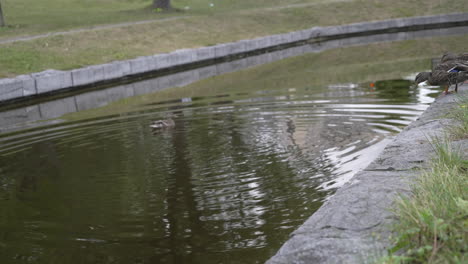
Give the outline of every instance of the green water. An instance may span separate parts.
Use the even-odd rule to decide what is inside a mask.
[[[406,70],[416,65],[424,65],[419,58],[412,60],[379,61],[375,55],[373,64],[366,60],[373,56],[362,56],[362,60],[353,58],[346,64],[336,63],[337,50],[318,54],[310,54],[207,79],[188,86],[123,99],[102,107],[67,114],[56,119],[19,125],[13,130],[0,134],[0,263],[262,263],[274,254],[292,231],[307,219],[338,188],[373,159],[393,136],[418,117],[438,93],[437,88],[417,88],[401,78],[411,74]],[[175,121],[175,127],[157,131],[148,128],[152,121],[169,117]],[[373,47],[351,48],[338,54],[369,52]],[[382,44],[379,50],[399,48],[401,44]],[[368,69],[370,65],[380,65],[379,69],[388,69],[375,74]],[[349,70],[344,76],[331,69]],[[124,90],[137,86],[125,86]]]

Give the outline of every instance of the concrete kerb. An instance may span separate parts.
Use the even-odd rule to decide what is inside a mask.
[[[245,40],[243,40],[239,41],[242,42],[244,46],[244,51],[247,52],[251,52],[256,50],[259,49],[258,42],[253,39],[249,39]]]
[[[131,70],[130,63],[129,61],[116,61],[114,62],[103,64],[104,78],[104,80],[111,80],[123,77],[131,74]]]
[[[271,41],[272,40],[268,37],[264,37],[260,38],[256,38],[251,41],[254,42],[257,48],[258,49],[262,49],[267,48],[272,46]]]
[[[104,80],[104,66],[102,65],[92,65],[94,66],[83,67],[85,68],[76,69],[71,71],[72,76],[73,86],[81,86],[96,83]]]
[[[198,62],[224,58],[237,55],[304,41],[319,41],[329,38],[341,38],[355,34],[375,33],[383,30],[405,28],[443,25],[461,23],[468,23],[468,14],[464,13],[395,19],[379,21],[366,22],[335,26],[317,27],[299,31],[228,43],[219,44],[214,46],[191,49],[178,50],[168,53],[160,54],[123,61],[119,61],[67,71],[48,70],[43,72],[20,76],[12,79],[0,79],[0,101],[6,101],[74,87],[91,85],[104,81],[117,81],[128,76],[137,75],[187,65]]]
[[[0,95],[0,100],[6,100],[17,97],[23,96],[23,85],[22,81],[15,79],[1,79],[0,82],[0,87],[2,87],[2,92]]]
[[[132,75],[140,74],[152,71],[156,69],[157,69],[157,61],[151,56],[147,56],[149,57],[139,57],[135,59],[131,60],[129,60],[131,72]]]
[[[45,93],[58,90],[65,88],[72,87],[73,85],[72,80],[72,76],[71,71],[48,70],[41,72],[32,74],[32,76],[35,80],[36,89],[38,94]]]
[[[240,54],[244,52],[245,52],[245,46],[246,48],[245,42],[241,41],[236,41],[238,42],[229,43],[219,44],[215,46],[215,58],[220,58],[233,55]]]
[[[205,47],[199,48],[195,50],[195,56],[196,56],[195,60],[198,61],[204,61],[214,59],[216,56],[215,51],[215,47],[213,46],[208,46],[210,47]]]

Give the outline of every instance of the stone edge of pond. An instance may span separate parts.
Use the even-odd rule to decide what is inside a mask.
[[[410,31],[468,25],[468,13],[454,13],[439,15],[403,18],[367,22],[363,22],[344,25],[321,27],[314,27],[309,29],[257,38],[193,49],[183,49],[161,54],[91,66],[67,71],[51,70],[8,78],[0,79],[0,104],[61,92],[101,85],[116,84],[123,81],[135,80],[143,76],[192,68],[231,60],[251,55],[302,44],[309,42],[317,42],[341,38],[406,31]]]
[[[435,153],[430,141],[432,138],[443,135],[447,126],[455,122],[445,117],[452,107],[456,107],[457,96],[452,94],[445,96],[439,96],[436,100],[418,119],[414,121],[399,134],[367,168],[359,172],[316,211],[307,221],[291,234],[290,238],[266,264],[307,263],[373,263],[385,254],[386,250],[391,246],[390,238],[391,234],[390,227],[396,220],[391,211],[392,206],[399,195],[410,195],[410,186],[412,179],[418,175],[419,169],[428,167],[430,160]],[[468,153],[468,139],[451,142],[463,153]],[[468,85],[464,85],[459,94],[468,95]]]

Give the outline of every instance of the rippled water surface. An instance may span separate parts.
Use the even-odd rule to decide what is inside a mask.
[[[312,59],[323,55],[310,55],[304,58],[287,60],[210,78],[188,86],[131,97],[101,107],[67,114],[54,119],[23,123],[25,130],[16,128],[0,134],[0,263],[261,263],[272,256],[293,230],[307,219],[333,192],[372,160],[392,137],[421,114],[437,91],[431,88],[415,88],[406,80],[377,81],[359,65],[350,67],[357,70],[345,78],[330,69],[348,69],[333,64],[319,68],[309,64]],[[151,121],[168,118],[174,119],[175,127],[156,131],[149,128]],[[26,107],[23,113],[11,116],[32,115],[37,107],[43,115],[48,108],[43,105]],[[122,92],[136,94],[137,83],[121,87]],[[394,68],[404,70],[405,62],[394,62]],[[157,85],[158,80],[148,80],[146,86]],[[79,109],[79,98],[73,101]],[[290,73],[290,65],[297,65]]]

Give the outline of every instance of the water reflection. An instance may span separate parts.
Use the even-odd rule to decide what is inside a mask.
[[[244,93],[224,93],[211,96],[183,97],[178,100],[146,102],[135,105],[127,112],[7,134],[1,138],[0,183],[1,188],[0,213],[2,260],[17,263],[155,263],[235,263],[262,262],[272,254],[293,229],[303,222],[334,190],[345,182],[359,169],[365,166],[385,145],[389,135],[398,132],[428,106],[418,103],[419,95],[430,92],[411,87],[403,80],[376,82],[372,90],[368,84],[337,85],[312,89],[307,86],[266,90],[262,88]],[[174,115],[175,128],[154,134],[148,126],[152,121],[168,115]]]

